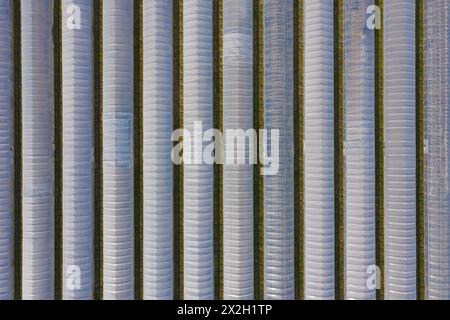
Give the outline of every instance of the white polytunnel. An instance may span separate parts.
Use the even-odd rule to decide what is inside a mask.
[[[133,29],[134,23],[133,2],[120,0],[103,0],[103,7],[103,174],[103,296],[104,300],[127,299],[134,299],[134,218],[133,139],[134,75],[134,67],[133,60],[134,52]]]
[[[92,299],[94,290],[93,277],[94,264],[93,257],[93,127],[93,55],[92,21],[93,13],[92,0],[62,0],[62,90],[63,99],[62,103],[63,131],[63,184],[62,188],[63,214],[63,254],[62,258],[63,268],[63,299],[69,300],[76,299]]]
[[[13,214],[12,209],[13,191],[13,164],[12,160],[13,134],[12,125],[13,121],[12,94],[12,12],[12,1],[8,0],[0,0],[0,42],[0,300],[8,300],[13,298],[12,286],[13,270],[12,226]]]
[[[333,0],[318,1],[312,0],[304,0],[304,7],[304,140],[304,202],[304,293],[306,299],[335,299],[335,239],[334,162],[334,70],[333,7]]]
[[[345,147],[344,151],[345,157],[345,181],[344,185],[345,213],[345,241],[345,299],[376,299],[376,287],[367,286],[368,271],[376,270],[375,213],[375,117],[374,48],[374,31],[367,28],[366,21],[366,11],[374,1],[368,0],[350,0],[344,2],[344,81]]]
[[[248,156],[252,150],[248,144],[243,151],[243,156],[236,155],[231,159],[232,163],[226,162],[223,168],[223,293],[224,299],[254,299],[254,262],[253,229],[254,225],[253,214],[253,167]],[[246,131],[253,128],[253,0],[229,0],[223,2],[223,129],[226,138],[228,130],[233,138],[231,130],[241,130]]]
[[[54,171],[53,128],[53,45],[52,37],[53,13],[53,0],[21,0],[22,81],[22,254],[22,299],[27,300],[45,300],[54,298]]]
[[[173,129],[173,55],[172,38],[172,1],[146,0],[143,4],[143,165],[144,228],[143,239],[143,281],[144,299],[173,299],[173,222],[173,164],[171,158],[172,143],[171,136]]]
[[[207,148],[211,141],[203,141],[203,133],[213,127],[213,2],[209,0],[183,0],[183,79],[184,109],[183,118],[185,134],[190,132],[191,152],[187,152],[188,140],[184,136],[184,179],[184,208],[183,212],[184,230],[184,298],[190,300],[214,298],[214,262],[213,229],[214,170],[213,165],[203,162],[203,150]]]
[[[425,72],[425,159],[424,175],[425,191],[425,299],[450,299],[450,247],[449,191],[450,175],[450,140],[449,85],[450,81],[449,64],[449,38],[450,34],[449,27],[450,3],[446,0],[433,1],[427,0],[425,4]]]
[[[416,72],[416,48],[415,1],[406,0],[384,1],[384,22],[383,26],[384,46],[384,148],[385,152],[384,167],[384,195],[384,267],[385,299],[416,299],[416,185]]]
[[[292,1],[264,0],[263,4],[264,30],[264,127],[267,131],[267,140],[266,153],[272,160],[267,162],[264,168],[264,294],[265,299],[295,299],[294,272],[294,166],[293,113],[293,24]]]

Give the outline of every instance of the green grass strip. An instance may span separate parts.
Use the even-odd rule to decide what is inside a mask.
[[[384,67],[383,44],[383,19],[381,15],[380,19],[381,29],[375,29],[375,123],[376,139],[375,143],[376,165],[376,263],[380,270],[380,280],[381,286],[377,293],[377,300],[384,300],[384,213],[384,123]],[[383,10],[383,0],[376,0],[375,4],[379,6],[382,14]]]
[[[294,28],[294,117],[294,150],[295,154],[294,165],[294,174],[295,178],[294,183],[294,200],[295,224],[294,222],[295,234],[295,295],[296,299],[304,299],[304,152],[303,148],[304,132],[304,46],[303,33],[304,29],[303,22],[303,9],[304,5],[303,0],[294,0],[293,24]]]
[[[102,74],[103,70],[102,43],[102,21],[103,17],[102,12],[103,0],[96,0],[94,3],[94,22],[93,26],[94,30],[94,85],[94,124],[94,156],[95,160],[94,171],[94,261],[95,259],[94,274],[95,282],[94,297],[99,300],[103,298],[103,209],[102,205],[103,199],[103,192],[102,188],[103,180],[102,176],[103,172],[102,168],[103,156],[102,116],[103,100],[102,96],[103,78]]]
[[[182,300],[184,296],[184,255],[183,204],[183,165],[174,165],[174,186],[173,184],[174,198],[174,298],[177,300]],[[178,129],[183,127],[183,0],[173,0],[173,70],[174,68],[173,86],[174,130]]]
[[[344,244],[345,240],[344,219],[345,207],[344,190],[345,174],[344,151],[344,135],[345,131],[344,110],[344,18],[344,5],[343,0],[335,0],[334,3],[334,112],[334,125],[335,165],[335,293],[336,299],[341,300],[345,299],[345,253]]]
[[[142,8],[142,0],[134,0],[134,272],[135,300],[143,300],[143,166],[143,124],[142,120],[143,108],[143,55],[142,20],[143,13]]]
[[[62,118],[63,114],[62,91],[62,0],[54,0],[53,15],[53,68],[54,82],[53,86],[54,92],[54,173],[54,263],[54,298],[60,301],[63,297],[63,240],[63,217],[62,190],[63,178],[62,174],[63,166],[63,123]]]
[[[213,80],[214,93],[213,95],[214,107],[214,127],[223,133],[223,62],[222,58],[223,44],[222,34],[223,26],[223,0],[214,0],[213,5]],[[223,299],[223,191],[223,166],[215,163],[214,168],[214,257],[214,286],[215,298],[220,300]],[[215,151],[217,155],[218,150]]]
[[[22,99],[21,48],[21,1],[13,1],[13,64],[13,82],[14,128],[14,217],[14,299],[19,301],[22,297]]]
[[[264,21],[263,14],[263,0],[254,0],[253,3],[253,64],[253,99],[254,109],[253,113],[254,117],[253,122],[255,131],[264,128],[264,49],[264,29],[263,25]],[[254,166],[254,262],[254,281],[255,299],[262,300],[264,297],[264,180],[261,174],[262,164],[258,164]]]
[[[424,9],[424,0],[416,0],[416,142],[417,146],[416,151],[416,190],[417,194],[416,198],[417,212],[416,216],[417,248],[417,253],[416,257],[417,263],[417,299],[421,300],[425,300],[425,212],[424,183],[424,116],[425,92],[424,88],[425,80],[425,32]]]

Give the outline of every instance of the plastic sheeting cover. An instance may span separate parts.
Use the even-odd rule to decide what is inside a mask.
[[[384,253],[385,267],[385,299],[416,299],[416,144],[416,127],[415,70],[416,66],[415,51],[415,34],[416,30],[415,21],[415,1],[406,0],[384,1],[384,22],[383,26],[384,42],[384,114],[385,174],[385,196],[384,217],[385,249]]]
[[[63,102],[63,228],[63,299],[93,299],[93,294],[93,163],[92,159],[93,141],[93,75],[92,2],[88,0],[62,0],[62,80]]]
[[[173,60],[172,37],[172,1],[146,0],[143,4],[143,41],[144,45],[143,76],[144,107],[143,112],[143,140],[144,222],[144,256],[143,263],[144,275],[144,299],[173,299],[173,166],[171,158],[172,143],[170,138],[173,128]]]
[[[134,299],[134,217],[133,168],[133,99],[134,95],[133,66],[134,44],[133,37],[133,2],[120,0],[103,0],[103,7],[103,287],[103,296],[104,300],[119,299]]]
[[[235,165],[226,164],[223,168],[223,273],[223,293],[224,299],[253,299],[254,288],[253,225],[253,165],[249,163],[248,153],[250,149],[246,146],[245,164],[237,164],[238,158],[233,158]],[[253,0],[229,0],[223,2],[223,126],[226,136],[226,130],[235,130],[240,129],[246,131],[253,128]]]
[[[22,224],[22,298],[26,300],[34,299],[38,300],[53,299],[54,293],[54,238],[53,234],[54,224],[54,213],[53,204],[54,200],[53,125],[53,82],[52,35],[52,16],[53,2],[49,0],[21,0],[22,46]]]
[[[305,106],[304,133],[305,137],[304,146],[304,180],[305,214],[304,227],[305,241],[304,245],[305,259],[304,283],[305,299],[335,299],[335,267],[334,184],[334,82],[333,0],[320,1],[312,0],[304,0],[304,6],[304,99]]]
[[[426,191],[425,204],[426,223],[425,242],[425,261],[426,265],[425,270],[426,289],[425,294],[427,299],[450,299],[450,250],[449,246],[450,234],[449,204],[450,162],[450,140],[449,85],[450,81],[449,64],[449,24],[450,6],[447,0],[432,1],[428,0],[425,3],[425,26],[426,30],[425,63],[426,76],[425,83],[426,93],[425,112],[426,144],[425,167],[425,187]]]
[[[269,130],[268,137],[272,137],[271,130],[279,130],[279,143],[268,138],[267,154],[274,156],[275,148],[279,148],[279,161],[278,172],[264,176],[264,227],[265,231],[264,244],[264,293],[266,299],[295,299],[294,276],[294,158],[293,133],[293,28],[292,1],[264,0],[264,123],[265,129]]]
[[[191,133],[192,145],[203,146],[202,150],[193,150],[201,160],[202,152],[209,143],[202,140],[202,135],[194,136],[194,127],[201,125],[203,132],[213,127],[213,39],[212,10],[213,2],[209,0],[183,0],[183,35],[183,60],[184,70],[183,81],[184,103],[184,129]],[[186,164],[186,159],[184,159],[184,273],[184,298],[188,300],[195,299],[214,299],[214,293],[213,215],[213,184],[214,175],[213,166],[202,162],[198,164]],[[192,154],[192,161],[196,157]]]
[[[374,73],[374,31],[367,28],[366,23],[366,9],[374,2],[370,0],[350,0],[344,2],[344,45],[345,55],[344,59],[345,141],[345,299],[376,299],[376,289],[367,286],[368,270],[376,265],[375,220],[375,162]]]
[[[0,0],[0,41],[0,300],[12,299],[12,218],[12,145],[12,43],[12,13],[10,0]]]

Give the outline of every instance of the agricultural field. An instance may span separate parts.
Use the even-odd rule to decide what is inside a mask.
[[[445,0],[170,0],[0,0],[0,300],[225,300],[299,300],[308,299],[421,300],[450,298],[450,230],[449,205],[450,161],[449,64],[450,4]]]

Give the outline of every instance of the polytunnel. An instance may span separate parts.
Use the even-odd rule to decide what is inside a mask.
[[[425,3],[425,33],[426,37],[425,54],[425,151],[425,227],[425,299],[443,299],[448,300],[450,296],[450,271],[449,267],[450,261],[449,243],[450,237],[449,200],[450,144],[449,82],[450,78],[449,67],[449,22],[450,6],[447,0],[427,1]]]
[[[277,167],[279,171],[265,169],[264,184],[264,295],[266,299],[295,299],[294,276],[294,171],[293,121],[293,26],[292,1],[264,0],[263,4],[264,30],[264,127],[267,131],[267,154],[273,159],[269,165],[273,170]],[[279,134],[279,141],[275,138],[277,130]],[[279,151],[279,158],[275,156]]]
[[[183,0],[183,69],[184,116],[183,120],[185,132],[190,132],[192,153],[186,153],[186,138],[184,142],[184,208],[183,212],[184,232],[184,298],[188,300],[197,299],[214,299],[214,268],[213,225],[214,173],[213,166],[204,162],[202,158],[204,148],[211,142],[203,141],[203,133],[213,127],[213,3],[209,0]],[[191,163],[187,163],[190,159]]]
[[[54,188],[53,113],[53,49],[52,34],[53,0],[21,0],[22,80],[22,254],[22,298],[26,300],[38,300],[53,299],[54,295]]]
[[[62,10],[63,22],[62,27],[62,68],[63,144],[63,185],[62,189],[63,215],[63,254],[62,259],[64,280],[63,287],[63,299],[93,299],[93,269],[94,265],[93,260],[93,75],[92,2],[88,0],[62,0]],[[71,279],[75,274],[80,274],[79,283]]]
[[[133,58],[134,54],[133,28],[134,24],[133,15],[133,1],[103,0],[103,143],[103,299],[134,299],[134,222],[133,157],[133,134],[134,78]]]
[[[385,195],[384,204],[384,267],[385,299],[416,299],[417,295],[416,252],[416,98],[416,56],[415,35],[416,31],[415,18],[416,14],[415,1],[404,0],[384,1],[384,22],[383,26],[384,46],[384,148],[385,152],[384,167],[384,191]]]
[[[12,2],[9,0],[0,0],[0,32],[0,300],[7,300],[13,298],[12,289],[13,268],[12,259],[12,218],[13,196],[12,192],[13,188],[12,174],[13,170],[12,153],[13,142],[12,117],[13,113],[12,102],[12,18]]]
[[[312,0],[304,0],[304,7],[304,140],[304,231],[304,293],[306,299],[335,299],[335,230],[334,221],[335,217],[334,198],[334,75],[333,0],[316,1]]]
[[[376,265],[375,218],[375,121],[374,113],[375,109],[374,88],[374,31],[367,28],[366,21],[366,10],[374,2],[370,0],[352,0],[344,2],[344,86],[345,166],[344,172],[345,176],[344,188],[345,210],[345,251],[345,299],[376,299],[376,290],[367,286],[368,270]]]
[[[173,55],[172,40],[172,1],[146,0],[143,4],[143,186],[144,207],[143,262],[144,299],[173,299],[173,293],[173,206],[173,166],[171,158],[171,152],[172,148],[171,135],[173,128]]]
[[[223,168],[223,293],[224,299],[254,299],[254,266],[253,228],[254,224],[253,215],[253,167],[248,156],[252,150],[249,146],[242,150],[245,154],[243,159],[237,154],[232,158],[233,164],[226,162]],[[227,130],[241,130],[246,131],[253,128],[253,0],[229,0],[223,2],[223,126],[225,137],[227,137]]]

